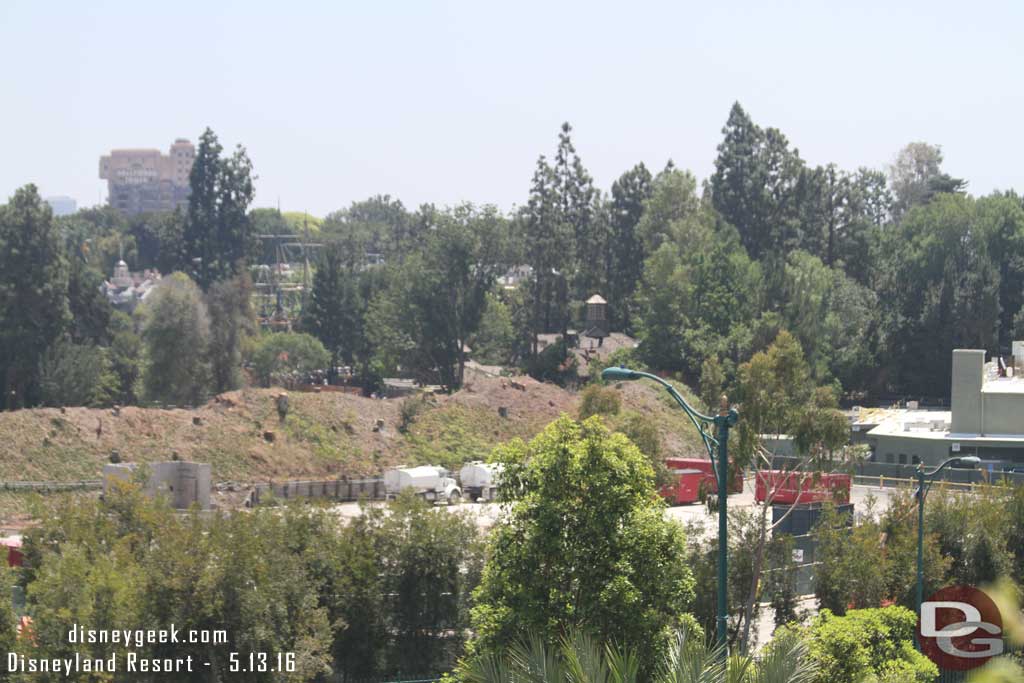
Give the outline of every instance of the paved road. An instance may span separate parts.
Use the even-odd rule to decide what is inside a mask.
[[[706,506],[699,504],[670,507],[666,508],[665,516],[685,524],[692,522],[703,522],[706,534],[715,531],[717,516],[708,514]],[[434,509],[455,511],[472,516],[482,528],[488,528],[496,522],[500,513],[500,506],[493,504],[467,503],[454,506],[439,505]],[[876,513],[887,508],[894,490],[858,485],[854,485],[851,491],[851,498],[857,512],[865,510],[869,498],[874,498]],[[748,480],[743,493],[730,495],[728,505],[732,508],[753,508],[754,504],[753,482]],[[359,503],[343,503],[331,508],[341,517],[347,519],[361,515]],[[375,506],[384,506],[379,501]]]

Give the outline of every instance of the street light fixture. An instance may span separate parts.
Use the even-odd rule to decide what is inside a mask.
[[[981,460],[976,456],[963,456],[948,459],[931,471],[925,471],[923,463],[918,465],[916,472],[918,487],[915,494],[918,500],[918,536],[917,559],[916,604],[916,611],[920,619],[921,609],[923,599],[923,553],[924,531],[924,503],[927,492],[936,475],[949,465],[956,463],[977,466]]]
[[[695,410],[676,390],[672,385],[654,374],[633,370],[623,367],[609,367],[602,372],[602,379],[610,381],[631,381],[643,378],[650,379],[662,385],[683,410],[700,434],[716,473],[718,492],[719,535],[718,540],[718,576],[717,617],[716,623],[717,639],[724,653],[727,640],[727,514],[728,458],[727,443],[730,428],[738,421],[738,412],[729,406],[727,397],[723,394],[718,415],[705,415]],[[704,427],[713,423],[717,429],[715,437],[708,433]]]

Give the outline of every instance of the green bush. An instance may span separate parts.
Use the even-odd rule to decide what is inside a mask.
[[[399,427],[399,431],[403,433],[407,433],[410,427],[415,423],[418,416],[428,408],[428,404],[426,396],[410,396],[402,400],[399,407],[399,414],[400,420]]]
[[[579,418],[583,420],[593,415],[616,415],[620,412],[621,404],[620,392],[616,389],[595,384],[590,384],[580,394]]]
[[[284,384],[302,381],[310,372],[327,368],[330,363],[330,355],[319,340],[308,334],[287,332],[289,333],[270,333],[261,338],[256,346],[253,358],[254,369],[258,379],[263,386],[269,386],[272,382]]]
[[[825,608],[809,626],[799,629],[808,642],[810,659],[819,667],[815,681],[819,683],[872,680],[929,683],[937,679],[939,672],[935,664],[913,648],[916,614],[905,607],[893,607],[851,610],[844,616],[837,616]]]

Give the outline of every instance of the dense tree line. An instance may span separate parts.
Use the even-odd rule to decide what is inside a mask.
[[[1012,191],[975,199],[964,192],[967,183],[944,172],[939,147],[915,142],[900,151],[887,171],[865,168],[848,171],[831,164],[811,167],[778,129],[759,127],[737,103],[729,113],[712,176],[700,187],[693,175],[670,164],[653,175],[642,162],[615,180],[607,196],[597,189],[573,143],[571,126],[562,126],[553,158],[539,157],[525,205],[503,220],[506,239],[496,258],[504,265],[522,266],[523,283],[514,290],[495,288],[488,294],[476,330],[445,333],[448,350],[477,338],[490,357],[525,367],[540,377],[557,380],[570,360],[564,346],[548,346],[548,358],[539,359],[538,334],[561,335],[584,326],[582,302],[596,292],[608,298],[613,328],[639,338],[638,361],[697,385],[707,360],[733,385],[740,366],[786,329],[796,338],[818,384],[833,384],[841,391],[941,396],[947,394],[951,349],[958,346],[981,347],[1006,354],[1014,335],[1024,330],[1021,245],[1024,241],[1024,203]],[[429,251],[441,212],[427,205],[412,213],[385,196],[334,214],[323,226],[344,241],[349,257],[368,244],[393,258],[382,290],[407,303],[411,296],[399,263]],[[415,369],[451,388],[459,384],[438,378],[459,362],[450,350],[443,359],[432,353],[417,359],[391,354],[378,367]],[[386,347],[396,348],[413,337],[394,334],[393,325],[375,326]],[[353,328],[372,329],[358,313],[372,299],[362,298],[334,317],[356,316]],[[392,322],[416,319],[407,306],[404,316],[376,300],[377,321],[393,314]],[[492,334],[514,323],[497,349]]]
[[[211,666],[190,674],[166,675],[168,681],[219,680],[231,678],[229,652],[294,652],[295,672],[243,674],[247,681],[312,681],[333,673],[360,680],[430,673],[450,668],[462,650],[472,591],[480,579],[484,550],[475,522],[460,515],[434,514],[422,500],[404,496],[385,510],[372,510],[346,526],[327,510],[301,505],[257,510],[249,514],[208,517],[178,514],[130,486],[108,493],[104,501],[68,504],[49,516],[26,538],[26,565],[17,579],[26,589],[34,637],[20,639],[10,649],[31,657],[107,657],[115,650],[123,658],[126,651],[103,644],[68,643],[67,634],[73,623],[87,629],[164,628],[223,630],[229,641],[223,644],[153,644],[135,650],[140,657],[192,657]],[[73,674],[69,680],[95,680],[84,674]],[[108,680],[134,680],[131,674],[120,674]]]
[[[1012,191],[976,198],[965,193],[966,182],[945,172],[940,147],[914,142],[899,152],[887,170],[810,166],[780,130],[759,127],[738,103],[729,112],[712,175],[705,183],[670,163],[655,173],[639,162],[601,192],[576,149],[569,124],[562,125],[552,157],[540,155],[523,206],[506,215],[489,206],[419,207],[412,211],[390,195],[379,195],[319,218],[249,207],[253,196],[253,167],[243,147],[226,155],[212,131],[203,132],[192,172],[190,204],[181,212],[125,218],[110,208],[95,208],[54,220],[31,186],[19,191],[0,212],[2,337],[5,406],[160,399],[142,383],[151,350],[129,336],[144,338],[142,314],[127,325],[97,292],[121,255],[134,267],[185,273],[201,291],[210,334],[193,351],[203,376],[200,393],[175,390],[176,399],[235,388],[256,341],[248,277],[259,263],[276,259],[283,240],[317,241],[310,293],[301,301],[300,331],[316,336],[331,357],[329,372],[348,365],[369,393],[383,377],[397,372],[453,390],[461,386],[466,358],[524,368],[540,378],[564,382],[575,373],[568,345],[537,337],[585,330],[584,301],[597,292],[608,298],[611,326],[640,340],[636,361],[697,385],[708,363],[718,387],[736,385],[739,367],[786,330],[796,338],[818,384],[834,384],[842,392],[939,396],[947,394],[951,348],[967,345],[1005,354],[1013,338],[1024,334],[1024,202]],[[54,373],[87,358],[103,373]]]

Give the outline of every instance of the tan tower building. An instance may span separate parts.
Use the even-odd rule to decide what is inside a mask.
[[[180,138],[174,141],[167,156],[156,149],[126,149],[112,150],[111,154],[100,158],[99,177],[108,181],[108,204],[127,214],[135,214],[148,212],[169,211],[186,204],[189,196],[189,178],[195,155],[195,147],[189,140]]]

